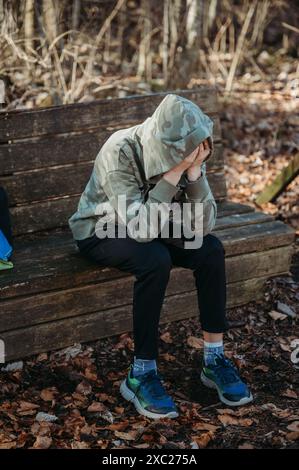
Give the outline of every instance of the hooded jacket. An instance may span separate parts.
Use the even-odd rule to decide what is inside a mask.
[[[130,128],[118,130],[111,135],[101,148],[95,160],[93,170],[89,180],[80,198],[76,212],[69,218],[68,222],[75,240],[81,240],[93,236],[96,231],[96,225],[102,215],[106,213],[106,221],[114,220],[118,223],[139,223],[143,217],[148,218],[150,205],[154,203],[170,203],[177,201],[199,202],[203,203],[203,235],[211,232],[215,225],[217,213],[217,206],[206,176],[206,162],[214,153],[213,132],[213,121],[193,102],[179,95],[171,93],[165,96],[152,115],[143,122]],[[211,152],[201,166],[202,174],[195,182],[191,182],[183,175],[178,185],[173,185],[163,178],[162,174],[175,166],[196,149],[205,138],[209,141]],[[153,185],[145,202],[141,189],[143,182],[134,158],[132,146],[144,170],[146,180]],[[140,242],[150,242],[157,234],[152,236],[142,237],[135,235],[135,239]],[[126,196],[126,206],[121,208],[118,204],[118,198],[121,194]],[[192,227],[194,227],[194,215],[192,215]]]

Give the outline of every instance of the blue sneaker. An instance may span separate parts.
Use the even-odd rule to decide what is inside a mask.
[[[225,404],[231,406],[239,406],[244,405],[252,401],[253,397],[248,387],[241,379],[237,369],[233,363],[222,355],[221,355],[216,358],[216,365],[204,365],[200,376],[202,383],[206,386],[217,390],[220,400]]]
[[[175,418],[179,416],[177,408],[170,396],[168,396],[161,382],[161,378],[159,374],[156,370],[152,370],[140,376],[133,377],[133,366],[131,363],[126,379],[121,382],[120,391],[123,398],[133,403],[137,411],[144,416],[155,419],[164,418]]]

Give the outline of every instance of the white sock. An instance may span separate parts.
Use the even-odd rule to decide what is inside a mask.
[[[223,340],[215,342],[208,342],[204,341],[204,362],[206,366],[211,365],[215,365],[215,361],[217,356],[224,355],[224,349]]]

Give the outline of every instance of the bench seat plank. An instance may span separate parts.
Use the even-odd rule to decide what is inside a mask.
[[[28,296],[2,302],[2,308],[0,314],[0,332],[27,326],[61,319],[94,312],[124,305],[132,304],[132,293],[134,277],[126,275],[119,278],[65,289]],[[231,283],[272,274],[274,269],[280,273],[285,272],[288,268],[292,251],[290,246],[283,246],[258,253],[254,252],[237,256],[230,256],[226,260],[227,283]],[[176,268],[171,271],[170,281],[167,289],[166,296],[187,292],[194,289],[194,280],[192,271],[181,268]],[[117,290],[118,295],[114,296]]]
[[[118,269],[99,268],[96,264],[86,260],[80,255],[69,232],[64,232],[30,242],[24,241],[15,247],[14,258],[15,266],[13,270],[0,272],[0,299],[64,288],[81,285],[90,282],[98,282],[102,280],[124,276]],[[215,228],[214,233],[223,241],[226,251],[226,256],[233,256],[243,253],[248,253],[256,251],[264,251],[271,248],[290,244],[294,236],[294,232],[288,226],[266,214],[255,212],[248,212],[238,217],[230,216],[219,217],[216,222],[220,224],[219,229]],[[223,219],[226,223],[221,222]]]
[[[132,317],[130,304],[123,306],[67,318],[59,320],[7,331],[1,334],[1,338],[5,341],[7,361],[36,354],[41,352],[54,350],[66,347],[77,342],[86,342],[123,333],[132,330]],[[196,302],[196,291],[192,291],[166,297],[161,315],[160,324],[176,321],[198,316],[198,310]],[[264,290],[264,283],[270,276],[263,276],[228,284],[227,295],[227,307],[229,308],[248,303],[251,299],[258,300],[262,298]]]

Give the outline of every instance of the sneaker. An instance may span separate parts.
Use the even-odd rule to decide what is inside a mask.
[[[154,369],[140,376],[133,377],[133,366],[131,363],[126,379],[121,382],[120,391],[123,398],[133,403],[137,411],[141,414],[150,418],[156,419],[163,418],[176,418],[179,414],[176,406],[170,396],[168,396],[162,384],[160,375]]]
[[[228,359],[221,355],[216,358],[216,364],[208,366],[204,365],[200,376],[202,383],[206,386],[217,390],[220,400],[225,404],[231,406],[239,406],[244,405],[252,401],[253,397],[248,387],[241,379],[235,365]]]

